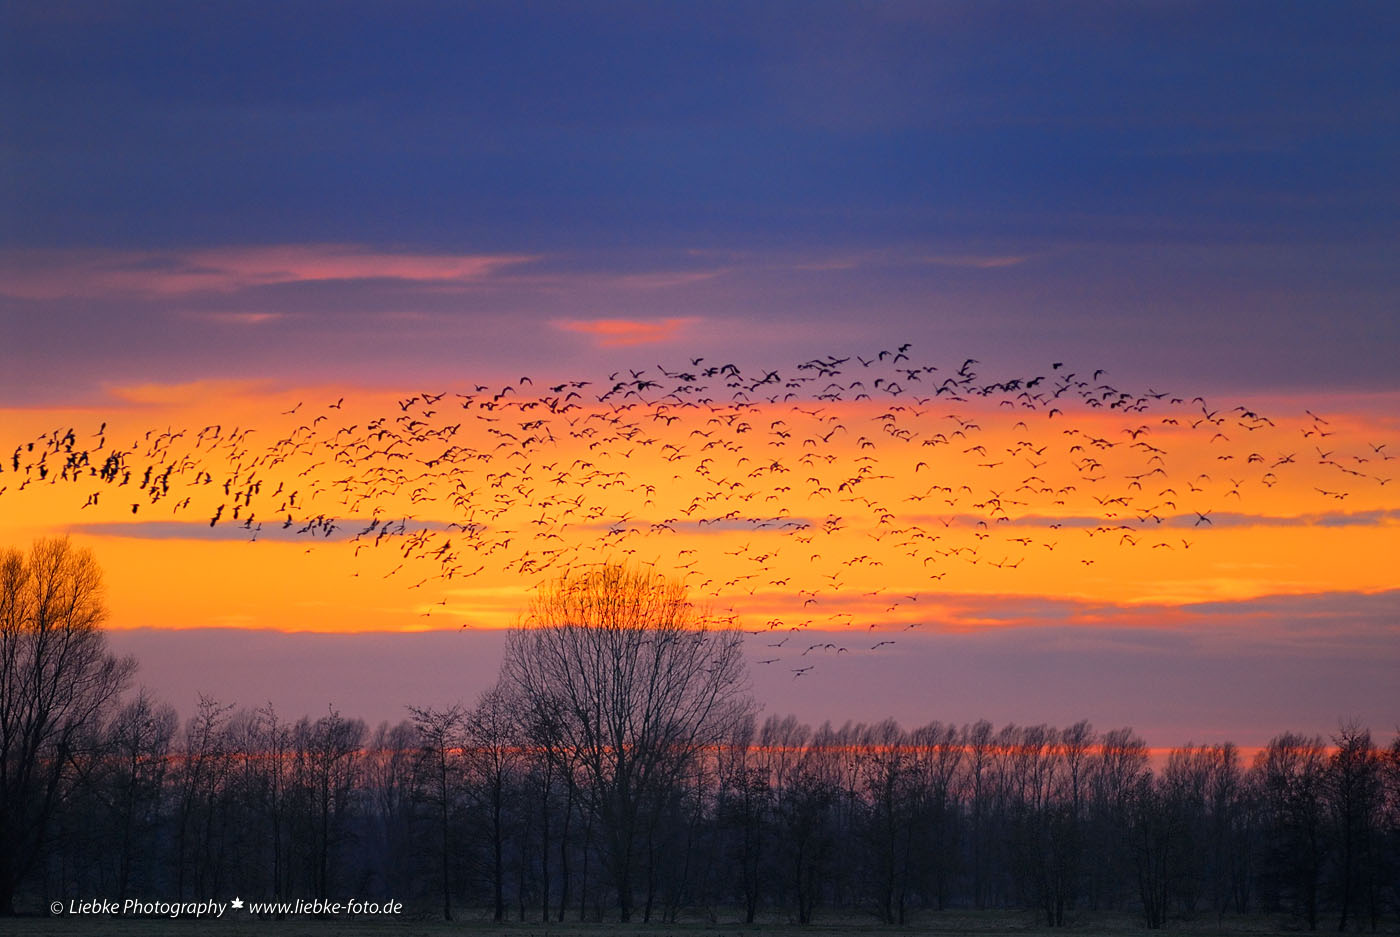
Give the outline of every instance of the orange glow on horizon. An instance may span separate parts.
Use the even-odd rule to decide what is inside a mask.
[[[112,388],[115,407],[0,410],[7,448],[0,483],[0,525],[9,544],[65,531],[95,550],[106,572],[115,627],[251,627],[329,632],[513,626],[533,588],[567,566],[608,560],[650,564],[685,581],[695,599],[750,629],[970,630],[1039,623],[1170,628],[1199,618],[1161,610],[1277,596],[1394,589],[1391,557],[1400,552],[1400,500],[1387,472],[1399,401],[1386,396],[1337,398],[1327,413],[1269,409],[1268,419],[1184,402],[1130,413],[1105,407],[1004,405],[989,399],[767,399],[767,388],[726,402],[670,391],[674,381],[609,396],[604,385],[494,388],[427,399],[352,388],[276,390],[255,382]],[[124,453],[120,475],[105,483],[93,475],[116,450]],[[88,461],[64,473],[65,446],[88,453]],[[142,476],[171,468],[157,497]],[[56,439],[39,478],[32,466]]]

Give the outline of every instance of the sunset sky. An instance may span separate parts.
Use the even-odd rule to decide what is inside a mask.
[[[9,3],[0,12],[0,546],[64,532],[94,551],[106,573],[113,647],[140,656],[142,682],[188,714],[201,691],[241,704],[399,720],[406,705],[472,701],[494,678],[503,638],[537,583],[576,563],[620,558],[682,578],[716,614],[748,629],[755,695],[768,711],[824,719],[1132,725],[1154,745],[1225,741],[1257,746],[1284,729],[1327,734],[1354,717],[1385,737],[1400,720],[1400,180],[1400,9],[1385,4],[1169,3],[280,3]],[[113,452],[129,454],[112,480],[93,474]],[[74,451],[91,454],[72,480],[59,468]]]

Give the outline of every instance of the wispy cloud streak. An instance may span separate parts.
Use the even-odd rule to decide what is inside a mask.
[[[160,297],[233,292],[254,287],[309,282],[384,279],[461,286],[482,282],[508,267],[521,265],[537,259],[534,255],[496,253],[474,254],[396,252],[346,244],[290,244],[189,250],[150,251],[83,249],[16,249],[0,251],[0,293],[16,298],[37,300],[92,296],[129,295]]]
[[[682,317],[654,320],[608,318],[558,321],[554,324],[560,330],[592,336],[598,348],[615,348],[664,343],[679,339],[692,326],[700,320],[696,317]]]

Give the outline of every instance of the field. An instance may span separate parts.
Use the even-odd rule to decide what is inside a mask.
[[[883,934],[926,935],[933,937],[1023,937],[1028,934],[1055,932],[1041,925],[1037,916],[1027,913],[957,911],[919,914],[906,926],[889,926],[845,914],[802,927],[777,918],[754,924],[690,921],[673,924],[647,923],[510,922],[502,924],[477,919],[449,922],[405,918],[392,921],[334,920],[303,918],[275,921],[258,921],[228,912],[222,920],[128,919],[96,916],[12,919],[4,922],[3,933],[17,937],[56,937],[79,934],[109,935],[113,937],[178,937],[217,934],[221,937],[381,937],[546,937],[607,937],[618,933],[630,937],[732,937],[759,935],[766,937],[848,937]],[[1162,933],[1192,937],[1265,937],[1306,932],[1301,922],[1287,917],[1259,916],[1224,920],[1170,921]],[[1086,937],[1152,934],[1133,916],[1082,913],[1063,930]],[[1380,932],[1397,933],[1393,924]]]

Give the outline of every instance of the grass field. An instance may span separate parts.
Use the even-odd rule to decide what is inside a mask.
[[[732,922],[683,921],[675,924],[602,922],[586,923],[494,922],[478,919],[449,922],[402,917],[392,920],[294,918],[280,921],[261,921],[230,910],[222,919],[137,919],[101,916],[26,917],[0,920],[0,933],[17,937],[57,937],[61,935],[110,935],[114,937],[177,937],[216,934],[220,937],[381,937],[546,937],[605,937],[616,934],[631,937],[839,937],[886,934],[944,937],[1024,937],[1029,934],[1057,932],[1041,924],[1038,916],[1027,913],[961,911],[919,914],[906,926],[890,926],[848,915],[834,915],[803,927],[778,918],[751,925]],[[1149,932],[1137,918],[1128,915],[1080,913],[1063,931],[1087,937],[1117,937],[1123,935],[1175,934],[1184,937],[1266,937],[1306,933],[1305,927],[1296,919],[1262,916],[1216,920],[1169,921],[1164,931]],[[1334,930],[1336,922],[1323,922],[1319,930]],[[1393,922],[1381,933],[1398,933]]]

